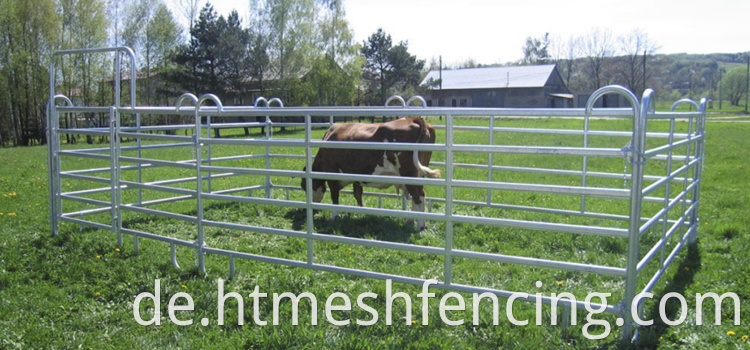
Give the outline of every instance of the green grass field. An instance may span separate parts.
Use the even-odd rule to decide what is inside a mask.
[[[550,326],[550,307],[543,308],[543,326],[536,326],[534,304],[516,302],[513,312],[518,320],[529,319],[529,326],[513,326],[504,314],[504,299],[500,299],[500,325],[494,325],[488,304],[481,303],[479,324],[472,324],[472,294],[461,294],[466,302],[466,312],[448,311],[448,318],[466,320],[461,326],[451,326],[442,322],[437,305],[445,292],[438,289],[428,308],[428,325],[422,325],[421,286],[393,283],[393,292],[404,292],[412,298],[411,323],[405,322],[405,303],[400,299],[394,304],[392,325],[386,325],[386,281],[376,280],[237,259],[236,278],[225,282],[225,291],[244,295],[244,326],[237,325],[237,305],[231,298],[226,304],[226,325],[217,325],[218,279],[228,276],[228,258],[214,255],[206,256],[207,272],[204,276],[194,265],[194,250],[178,247],[177,259],[183,269],[174,268],[169,259],[170,245],[141,238],[139,254],[133,254],[133,239],[128,235],[121,249],[112,233],[62,223],[59,236],[52,237],[48,221],[47,153],[44,147],[0,149],[0,335],[0,348],[146,348],[223,348],[434,349],[439,348],[580,349],[617,347],[620,332],[612,316],[597,315],[614,326],[610,335],[602,340],[588,340],[581,333],[586,313],[579,309],[578,324],[565,331],[559,326]],[[700,207],[701,219],[698,244],[684,250],[653,291],[656,298],[675,291],[687,297],[687,316],[680,326],[668,326],[658,320],[653,326],[642,328],[638,348],[661,349],[694,348],[721,349],[750,347],[750,271],[748,255],[750,248],[750,171],[744,161],[747,155],[749,123],[709,123]],[[617,266],[623,265],[628,247],[625,240],[457,224],[454,244],[462,249]],[[621,279],[577,273],[455,258],[454,282],[544,294],[568,292],[581,297],[590,292],[613,292],[610,303],[621,299]],[[316,261],[337,266],[359,268],[414,277],[442,279],[443,257],[316,241]],[[444,224],[432,221],[422,233],[404,226],[403,219],[346,214],[337,221],[328,221],[326,212],[315,214],[315,231],[327,234],[438,247],[445,245]],[[304,261],[308,244],[302,239],[207,227],[206,238],[208,246]],[[206,219],[305,231],[305,211],[297,209],[207,201]],[[181,221],[129,213],[123,217],[124,227],[194,241],[194,227]],[[720,325],[713,324],[713,302],[703,305],[704,325],[696,326],[695,293],[736,293],[741,301],[741,326],[733,325],[734,311],[725,300]],[[492,202],[575,209],[581,201],[561,196],[494,190]],[[467,205],[454,208],[456,214],[568,223],[590,224],[591,219],[491,209]],[[161,281],[161,325],[140,326],[133,316],[133,304],[138,293],[154,293],[155,278]],[[280,305],[280,325],[272,325],[271,293],[311,293],[317,297],[317,325],[311,325],[310,302],[300,302],[299,325],[291,325],[292,308],[288,300]],[[495,164],[509,163],[517,166],[580,169],[581,158],[509,155],[496,155]],[[580,185],[580,179],[498,171],[492,178],[498,181]],[[576,137],[495,134],[509,144],[566,145],[580,142]],[[327,297],[338,292],[350,296],[354,305],[351,311],[333,311],[333,319],[351,319],[350,325],[338,326],[328,323],[324,310]],[[179,311],[176,318],[194,320],[193,325],[179,326],[171,322],[165,306],[178,291],[191,295],[195,311]],[[554,119],[508,120],[502,126],[580,129],[582,121]],[[366,300],[381,318],[371,326],[355,325],[355,320],[371,320],[372,314],[356,306],[356,296],[369,291],[380,297]],[[587,203],[590,210],[626,214],[627,208],[617,201],[591,198]],[[261,319],[270,322],[265,326],[256,325],[250,295],[256,286],[270,297],[260,304]],[[257,184],[259,179],[245,177],[213,180],[213,190]],[[190,172],[159,168],[143,172],[146,180],[191,176]],[[623,172],[623,160],[596,160],[590,162],[591,171]],[[165,159],[190,159],[190,149],[144,152],[144,156]],[[107,165],[99,161],[72,158],[64,162],[64,170]],[[194,216],[194,201],[154,207]],[[592,121],[592,128],[628,129],[626,121]],[[461,169],[455,173],[458,178],[486,180],[487,172]],[[623,188],[623,179],[592,179],[588,185]],[[488,135],[457,134],[457,143],[484,143]],[[485,163],[487,154],[456,154],[456,161]],[[472,200],[486,199],[486,191],[460,190],[455,195]],[[300,170],[300,160],[277,159],[273,167]],[[65,191],[90,188],[93,184],[62,180]],[[214,147],[213,156],[233,155],[243,151],[232,147]],[[614,220],[599,220],[597,226],[623,227],[625,223]],[[659,314],[657,302],[646,303],[649,319]],[[233,166],[263,166],[253,160],[226,162]],[[300,180],[279,178],[273,183],[298,186]],[[668,303],[667,314],[674,319],[679,316],[674,303]],[[441,198],[442,188],[427,188],[428,196]],[[151,319],[148,302],[141,306],[143,319]],[[342,204],[355,205],[351,194],[342,194]],[[385,201],[384,207],[401,208],[400,200]],[[592,146],[609,144],[613,140],[593,138]],[[66,202],[66,212],[88,206]],[[302,137],[302,132],[292,130],[280,137]],[[291,199],[304,199],[302,191],[291,191]],[[145,192],[144,199],[155,199],[164,194]],[[365,206],[377,206],[377,198],[366,198]],[[124,201],[133,201],[135,191],[126,191]],[[442,203],[432,203],[433,212],[444,210]],[[272,196],[284,199],[285,192],[276,190]],[[201,325],[202,317],[211,320],[208,326]],[[655,171],[664,164],[652,164],[650,170]],[[599,334],[603,328],[594,326],[592,333]],[[622,147],[627,140],[614,141]],[[122,177],[133,179],[131,171]],[[659,130],[667,125],[654,123]]]

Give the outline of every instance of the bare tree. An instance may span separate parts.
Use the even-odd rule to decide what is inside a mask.
[[[174,3],[179,10],[180,13],[187,22],[187,29],[193,28],[194,23],[196,19],[205,0],[174,0]],[[190,30],[187,30],[185,34],[189,36],[191,35]]]
[[[624,82],[630,90],[640,96],[647,87],[648,72],[646,63],[649,55],[653,55],[659,47],[656,43],[649,38],[647,33],[640,29],[636,29],[631,32],[620,37],[619,43],[624,55],[624,60],[621,68],[621,72]]]
[[[587,59],[588,66],[586,71],[590,78],[593,89],[597,89],[607,84],[609,80],[605,73],[609,60],[615,54],[613,36],[611,30],[607,29],[595,28],[587,35],[582,40],[582,50]]]
[[[549,43],[549,51],[551,59],[556,63],[559,71],[566,85],[569,86],[572,75],[575,69],[576,58],[580,57],[581,47],[581,37],[578,37],[571,35],[566,42],[559,35],[552,38]]]

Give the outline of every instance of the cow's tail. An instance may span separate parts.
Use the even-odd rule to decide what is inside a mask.
[[[413,161],[415,166],[418,170],[420,177],[437,178],[441,177],[441,171],[438,169],[431,169],[428,167],[421,164],[419,160],[419,151],[413,151]]]

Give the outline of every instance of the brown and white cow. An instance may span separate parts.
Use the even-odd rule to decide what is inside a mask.
[[[353,174],[440,178],[440,171],[428,168],[432,152],[424,151],[397,151],[320,148],[312,164],[312,171]],[[435,129],[420,117],[409,117],[384,123],[342,123],[331,125],[322,140],[326,141],[390,142],[403,143],[435,143]],[[312,179],[313,201],[317,203],[321,201],[326,190],[326,181],[331,191],[332,204],[339,204],[339,192],[352,182],[332,180]],[[425,192],[423,186],[413,185],[395,185],[399,188],[405,188],[405,195],[410,195],[413,203],[412,211],[424,212]],[[353,192],[359,206],[363,206],[362,198],[363,186],[384,189],[394,185],[391,184],[353,182]],[[425,225],[423,220],[419,220],[417,229],[422,230]],[[306,191],[306,179],[302,179],[301,188]],[[339,212],[334,212],[331,219],[337,216]]]

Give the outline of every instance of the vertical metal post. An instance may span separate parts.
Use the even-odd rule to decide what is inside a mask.
[[[49,194],[49,218],[51,231],[55,237],[58,235],[57,222],[57,211],[55,205],[55,189],[54,182],[57,172],[55,165],[57,154],[55,143],[56,136],[59,125],[57,118],[57,110],[55,104],[55,79],[56,75],[55,66],[55,58],[54,55],[50,60],[48,72],[49,72],[49,97],[47,105],[47,128],[48,158]]]
[[[588,149],[589,143],[590,113],[586,113],[584,117],[584,135],[583,147]],[[587,185],[587,176],[588,160],[588,156],[583,155],[583,159],[582,180],[581,186],[585,188]],[[586,208],[586,195],[581,195],[581,201],[580,212],[585,214]]]
[[[59,234],[57,227],[57,216],[58,212],[56,209],[56,189],[54,180],[58,172],[56,162],[58,155],[57,147],[59,146],[56,141],[57,137],[58,113],[55,104],[55,100],[53,96],[49,100],[47,106],[47,133],[48,153],[49,199],[49,215],[51,231],[55,237]]]
[[[119,182],[122,178],[122,171],[120,162],[121,154],[121,145],[120,136],[122,120],[119,110],[116,111],[115,139],[111,141],[115,143],[115,160],[116,158],[115,177],[117,180],[116,194],[117,198],[116,202],[117,206],[116,210],[117,220],[116,224],[117,228],[118,246],[122,248],[123,242],[122,225],[123,221],[122,212],[122,187]],[[134,250],[137,254],[138,246],[138,236],[134,236]]]
[[[209,139],[213,136],[211,136],[212,127],[211,120],[211,115],[205,117],[207,122],[206,127],[206,138]],[[212,153],[211,155],[212,144],[209,143],[206,147],[207,151],[207,160],[208,166],[212,166]],[[209,170],[207,173],[207,189],[208,193],[212,193],[212,180],[211,176],[212,174]]]
[[[622,332],[622,342],[631,342],[635,336],[636,326],[633,319],[631,309],[632,302],[636,294],[638,273],[637,266],[639,261],[640,223],[643,196],[642,192],[646,159],[644,155],[646,143],[646,134],[648,114],[651,106],[653,90],[649,89],[644,92],[639,110],[637,102],[633,105],[634,111],[632,146],[632,163],[629,218],[629,236],[626,269],[625,293],[621,310],[621,316],[624,321]]]
[[[197,257],[197,263],[199,270],[203,273],[205,273],[205,258],[203,250],[204,245],[203,208],[203,195],[202,160],[202,131],[201,118],[199,112],[201,104],[201,99],[196,104],[194,115],[195,124],[194,139],[194,147],[196,156],[195,160],[196,180],[196,191],[197,211],[196,215],[197,219],[197,236],[195,246]]]
[[[117,136],[117,127],[118,121],[117,114],[117,110],[114,106],[110,106],[109,113],[110,161],[110,194],[111,206],[110,210],[111,218],[111,228],[113,233],[118,235],[118,245],[121,240],[119,225],[118,226],[119,218],[118,210],[119,206],[118,201],[119,183],[119,179],[117,175],[118,171],[118,146],[116,142]]]
[[[703,98],[700,104],[699,111],[701,115],[698,122],[698,133],[701,137],[696,146],[696,156],[699,160],[694,171],[694,176],[693,183],[697,183],[693,190],[693,195],[692,199],[694,207],[690,222],[690,226],[696,226],[696,229],[690,238],[689,243],[695,243],[697,240],[697,229],[699,221],[700,190],[702,179],[702,171],[704,163],[705,151],[706,127],[706,110],[707,100]]]
[[[488,156],[488,181],[492,183],[493,179],[494,153],[490,152]],[[490,122],[489,145],[494,147],[494,136],[495,116],[490,116]],[[487,203],[489,206],[492,202],[492,189],[487,189]]]
[[[270,140],[272,137],[272,122],[269,116],[266,116],[266,123],[267,125],[265,129],[266,136],[266,140]],[[266,192],[266,198],[269,199],[272,197],[272,187],[273,187],[270,176],[267,175],[265,184]],[[271,170],[271,152],[270,145],[266,145],[266,151],[265,160],[266,170]]]
[[[110,108],[110,147],[111,157],[116,158],[111,161],[111,170],[115,171],[111,173],[113,185],[115,188],[115,177],[118,177],[119,183],[119,168],[115,169],[115,164],[119,163],[120,152],[119,141],[119,119],[113,122],[113,112]],[[121,51],[115,51],[114,73],[114,107],[118,114],[121,107]],[[120,229],[122,221],[115,206],[119,207],[121,205],[116,198],[120,193],[119,185],[112,191],[113,209],[112,216],[113,222],[112,226],[117,226],[116,232],[117,236],[117,243],[118,247],[123,247],[123,237]],[[131,100],[134,104],[133,96],[131,96]],[[111,132],[116,128],[113,136]],[[112,145],[115,145],[116,149],[112,149]],[[131,79],[131,85],[134,83]],[[139,199],[140,197],[140,188],[139,190]]]
[[[307,264],[311,266],[314,262],[314,248],[312,235],[314,231],[314,212],[311,206],[313,202],[313,190],[311,174],[312,170],[312,147],[310,143],[312,139],[311,132],[311,115],[305,115],[305,141],[306,163],[306,200],[307,204],[306,209],[307,242]]]
[[[446,174],[445,178],[446,184],[446,191],[445,214],[446,218],[445,247],[445,258],[444,277],[446,286],[452,284],[452,259],[453,239],[454,227],[452,218],[453,206],[453,191],[452,182],[454,174],[453,167],[453,153],[452,148],[454,140],[453,127],[453,118],[451,114],[446,114],[446,137],[445,142],[446,146],[445,163]]]

